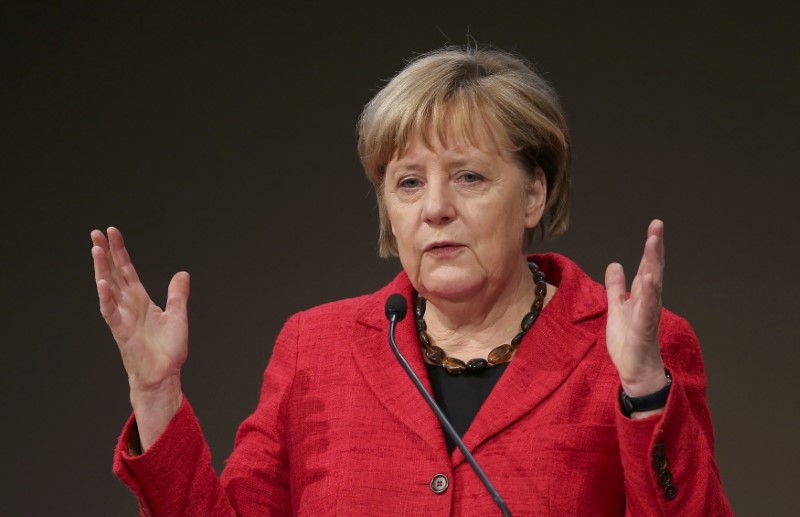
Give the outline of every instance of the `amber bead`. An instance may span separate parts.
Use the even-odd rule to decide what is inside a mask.
[[[443,366],[450,374],[459,375],[466,371],[478,373],[488,367],[506,363],[511,360],[516,350],[538,317],[543,307],[547,291],[547,286],[544,273],[540,271],[535,263],[529,261],[528,265],[531,271],[532,277],[536,285],[535,296],[530,312],[526,314],[521,323],[521,331],[511,340],[511,344],[503,344],[493,349],[488,356],[488,360],[480,358],[471,359],[467,364],[460,360],[448,357],[442,349],[433,345],[430,337],[427,333],[427,325],[423,318],[426,310],[426,299],[414,291],[413,301],[415,320],[415,326],[418,332],[418,338],[422,346],[425,359],[433,364]]]
[[[427,334],[423,331],[424,332],[418,332],[418,337],[419,341],[423,344],[423,346],[427,348],[431,347],[432,344]]]
[[[515,347],[519,345],[523,339],[526,333],[527,332],[523,331],[519,333],[511,340],[511,345]]]
[[[424,350],[427,359],[433,364],[437,365],[441,365],[443,360],[446,356],[444,350],[436,346],[432,346]]]
[[[466,363],[466,370],[470,373],[476,374],[481,372],[487,368],[488,364],[487,360],[481,358],[477,358],[471,360]]]
[[[458,359],[454,358],[446,357],[442,365],[447,371],[450,375],[458,375],[462,374],[466,370],[466,366],[464,362]]]
[[[538,316],[538,312],[528,312],[521,322],[521,328],[523,332],[528,332],[536,320]]]
[[[488,356],[488,364],[493,365],[502,364],[509,361],[514,351],[513,347],[509,344],[504,344],[497,347],[490,352]]]

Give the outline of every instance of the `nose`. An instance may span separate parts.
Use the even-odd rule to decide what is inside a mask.
[[[455,217],[456,212],[452,197],[452,193],[447,183],[439,182],[431,182],[427,187],[423,196],[422,211],[422,217],[425,222],[432,225],[439,225],[446,224],[452,221]]]

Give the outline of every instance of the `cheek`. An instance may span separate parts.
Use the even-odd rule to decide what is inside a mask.
[[[486,218],[481,219],[479,223],[481,226],[481,234],[489,246],[488,252],[494,255],[507,253],[511,247],[515,249],[522,244],[526,227],[526,220],[524,212],[520,207],[512,203],[507,204],[500,208],[495,208],[496,217]]]
[[[388,213],[388,225],[396,242],[399,254],[405,261],[413,254],[415,247],[415,239],[416,230],[411,220],[399,210],[390,210]]]
[[[405,227],[403,220],[395,214],[394,216],[390,216],[389,224],[390,224],[391,231],[398,243],[402,242],[405,243],[408,233]]]
[[[472,212],[470,219],[473,226],[482,237],[495,241],[500,240],[505,240],[510,233],[514,233],[518,230],[523,231],[525,224],[525,216],[517,199],[511,199],[504,202],[487,203],[485,206],[476,207]]]
[[[398,225],[395,224],[395,221],[399,221],[400,219],[397,213],[397,210],[393,203],[385,197],[382,201],[382,206],[384,218],[384,224],[390,231],[393,236],[398,237]]]
[[[412,240],[414,231],[414,222],[413,215],[408,206],[396,200],[389,199],[385,203],[386,223],[392,233],[397,241],[409,242]]]

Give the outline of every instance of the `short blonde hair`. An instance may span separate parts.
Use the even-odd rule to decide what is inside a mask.
[[[560,234],[567,230],[570,187],[570,150],[568,128],[555,91],[524,59],[497,49],[447,47],[420,56],[413,60],[381,89],[365,107],[358,123],[358,149],[364,169],[376,192],[380,219],[379,253],[383,257],[396,256],[398,252],[383,198],[383,185],[387,164],[405,151],[411,138],[416,136],[429,146],[431,131],[444,143],[454,127],[471,142],[480,143],[473,124],[475,115],[499,141],[507,144],[521,168],[532,176],[538,166],[543,170],[547,185],[545,215],[539,225],[543,238]],[[534,230],[529,230],[527,237],[528,243],[533,239]]]

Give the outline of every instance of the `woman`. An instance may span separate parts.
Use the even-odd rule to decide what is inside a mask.
[[[440,426],[394,358],[386,342],[385,300],[399,292],[415,310],[397,326],[398,347],[431,389],[515,515],[730,515],[713,457],[713,436],[705,395],[705,380],[698,343],[687,322],[660,308],[664,264],[663,223],[652,221],[629,299],[622,267],[608,266],[605,291],[566,258],[554,254],[526,256],[522,251],[536,229],[552,235],[566,230],[569,193],[569,138],[555,93],[525,62],[501,51],[446,49],[422,56],[407,66],[367,105],[359,123],[359,152],[379,201],[381,254],[399,256],[403,270],[392,283],[373,294],[324,305],[292,316],[281,331],[268,366],[258,407],[238,430],[235,447],[220,478],[213,471],[199,425],[181,392],[180,371],[187,356],[188,273],[177,273],[170,283],[165,311],[155,307],[140,284],[117,229],[91,232],[100,308],[117,342],[129,377],[133,412],[116,450],[115,473],[137,494],[144,515],[496,515],[493,501],[459,451],[445,439]]]

